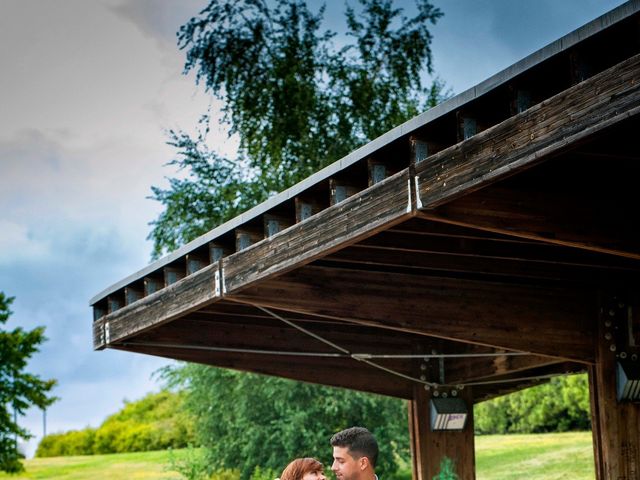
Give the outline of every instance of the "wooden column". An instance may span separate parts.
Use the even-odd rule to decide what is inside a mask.
[[[413,398],[409,403],[409,423],[413,473],[413,480],[431,480],[440,473],[442,463],[447,458],[452,461],[455,472],[460,480],[475,480],[475,458],[473,416],[473,402],[470,388],[466,388],[459,392],[459,397],[467,402],[468,412],[467,422],[463,431],[431,431],[430,412],[430,406],[429,402],[433,394],[433,390],[426,391],[423,385],[415,384]]]
[[[618,402],[616,390],[616,362],[621,360],[626,361],[638,361],[637,346],[633,336],[633,326],[637,324],[638,308],[639,304],[630,305],[627,297],[603,294],[600,303],[596,344],[596,361],[589,371],[591,397],[592,427],[597,480],[640,480],[640,403]]]

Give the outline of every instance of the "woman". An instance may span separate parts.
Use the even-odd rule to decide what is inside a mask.
[[[324,474],[323,465],[319,461],[313,458],[298,458],[288,464],[280,476],[280,480],[327,480]]]

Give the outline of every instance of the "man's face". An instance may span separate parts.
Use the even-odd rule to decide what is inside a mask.
[[[337,480],[357,480],[361,472],[360,463],[359,459],[355,459],[350,453],[348,447],[343,447],[333,446],[333,456],[334,460],[331,468],[335,475]]]

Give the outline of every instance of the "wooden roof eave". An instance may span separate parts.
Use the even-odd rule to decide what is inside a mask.
[[[248,248],[222,259],[218,265],[211,265],[176,284],[102,318],[94,326],[95,347],[100,349],[110,341],[119,341],[132,334],[163,323],[212,302],[224,295],[232,296],[257,283],[299,267],[414,216],[418,209],[428,212],[430,208],[453,200],[528,167],[640,112],[640,55],[621,63],[524,112],[439,153],[416,165],[416,177],[411,176],[412,168],[408,168],[318,214]]]
[[[100,349],[171,320],[214,302],[229,294],[237,292],[267,278],[274,276],[308,263],[319,257],[344,247],[415,215],[410,193],[409,173],[406,169],[322,212],[246,249],[231,255],[184,278],[178,282],[103,317],[94,322],[94,348]]]
[[[369,157],[392,143],[409,139],[410,135],[437,120],[450,115],[503,86],[519,79],[533,69],[548,62],[559,55],[572,51],[585,42],[638,14],[640,10],[640,0],[633,0],[622,5],[542,48],[479,84],[393,129],[296,185],[207,233],[146,267],[108,287],[91,299],[89,304],[94,305],[104,301],[107,297],[180,259],[189,253],[259,217],[275,207],[291,199],[349,167]],[[425,206],[431,201],[421,192],[420,198]],[[422,183],[423,189],[428,184]]]

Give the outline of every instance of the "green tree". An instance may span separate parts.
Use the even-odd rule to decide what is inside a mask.
[[[198,135],[194,138],[180,131],[169,131],[169,144],[177,149],[177,156],[170,164],[186,172],[185,179],[171,179],[168,189],[152,187],[152,198],[165,205],[165,211],[151,224],[155,258],[180,246],[277,192],[282,190],[439,102],[443,97],[443,84],[437,80],[427,87],[423,85],[422,74],[432,74],[431,35],[427,26],[436,22],[443,14],[427,0],[415,0],[416,14],[409,18],[390,0],[360,0],[357,8],[346,6],[346,34],[338,47],[335,33],[322,28],[324,7],[314,14],[302,0],[216,0],[181,28],[178,34],[179,47],[186,51],[185,72],[194,71],[198,82],[223,102],[224,121],[239,139],[238,158],[226,159],[207,148],[208,118],[204,116]]]
[[[357,6],[346,6],[344,37],[323,28],[324,6],[314,12],[301,0],[215,0],[178,31],[178,44],[186,53],[185,72],[194,71],[198,82],[223,104],[223,121],[240,141],[236,159],[225,158],[208,148],[209,118],[203,115],[195,138],[181,131],[169,131],[169,142],[178,152],[170,165],[181,171],[181,178],[171,178],[168,189],[152,187],[152,197],[166,208],[153,223],[149,237],[154,241],[154,258],[171,251],[307,176],[439,102],[444,95],[441,81],[424,86],[422,75],[432,73],[430,28],[443,14],[427,0],[415,0],[415,15],[405,16],[392,0],[358,0]],[[239,468],[246,480],[259,467],[280,471],[292,457],[303,455],[319,455],[330,462],[328,440],[339,429],[359,424],[372,427],[382,446],[380,472],[394,472],[399,458],[408,454],[405,404],[399,400],[343,390],[209,368],[201,365],[185,365],[166,372],[174,383],[188,387],[187,406],[196,418],[196,432],[212,468]]]
[[[586,374],[554,377],[548,383],[496,398],[476,405],[474,411],[474,422],[476,433],[487,434],[561,432],[572,430],[588,430],[590,426],[590,406],[588,380]]]
[[[171,385],[188,388],[187,407],[194,417],[199,442],[206,446],[207,465],[212,469],[240,469],[242,479],[248,479],[258,467],[279,473],[290,460],[297,457],[312,456],[319,458],[328,466],[332,460],[329,440],[333,433],[354,425],[369,426],[377,437],[381,450],[377,471],[384,477],[398,469],[398,460],[409,456],[406,403],[398,399],[253,374],[236,372],[187,363],[183,367],[168,367],[162,373]]]
[[[17,472],[23,469],[17,449],[17,438],[27,439],[31,436],[28,431],[18,425],[14,418],[18,415],[23,415],[27,408],[34,406],[43,409],[54,403],[55,398],[47,395],[55,385],[55,380],[44,380],[26,371],[27,362],[45,340],[43,327],[38,327],[29,331],[18,327],[10,331],[3,328],[12,313],[9,308],[14,299],[0,292],[0,471]]]

